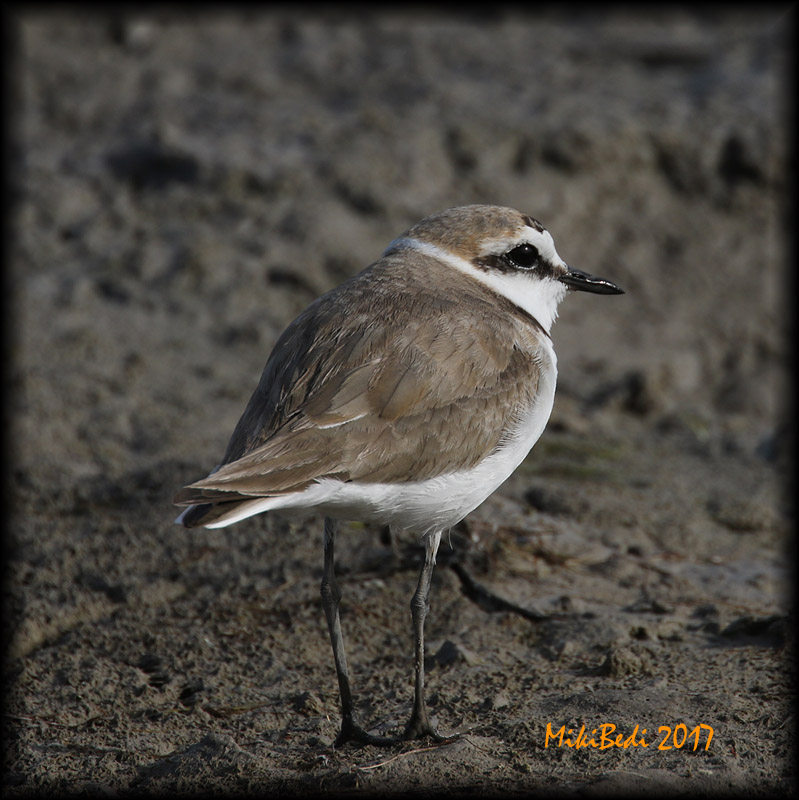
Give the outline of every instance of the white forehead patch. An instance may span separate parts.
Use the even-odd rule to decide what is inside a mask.
[[[481,249],[480,256],[495,255],[501,255],[522,244],[529,244],[535,247],[544,260],[554,265],[567,266],[557,252],[551,234],[546,230],[540,231],[526,225],[521,231],[511,236],[505,236],[486,241]]]

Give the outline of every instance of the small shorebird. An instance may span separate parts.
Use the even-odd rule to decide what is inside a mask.
[[[264,511],[314,509],[324,514],[324,563],[321,593],[335,660],[343,717],[337,746],[349,740],[380,745],[425,736],[442,739],[429,720],[424,699],[424,626],[433,567],[441,536],[487,498],[524,459],[545,428],[553,405],[557,370],[550,332],[559,304],[569,289],[604,294],[623,293],[614,283],[571,268],[558,256],[551,235],[538,221],[507,207],[472,205],[447,210],[420,221],[389,245],[381,259],[314,302],[287,327],[270,355],[258,385],[232,435],[222,462],[206,477],[180,490],[173,502],[187,507],[176,520],[187,527],[220,528]],[[410,719],[401,738],[373,736],[356,723],[339,616],[340,591],[334,575],[334,546],[338,519],[359,520],[417,532],[425,541],[425,558],[411,604],[415,649],[415,695]]]

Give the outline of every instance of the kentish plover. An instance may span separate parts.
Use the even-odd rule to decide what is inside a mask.
[[[415,699],[403,739],[428,735],[441,738],[429,721],[424,698],[424,627],[432,572],[442,533],[460,521],[500,486],[524,459],[545,428],[553,405],[557,371],[550,332],[559,304],[570,289],[602,294],[623,293],[614,283],[571,268],[558,256],[550,233],[534,218],[502,206],[474,205],[444,210],[417,223],[389,245],[380,260],[315,301],[291,323],[278,341],[220,463],[209,476],[180,490],[174,503],[189,507],[177,518],[184,526],[219,528],[272,509],[315,510],[325,515],[322,599],[332,641],[344,720],[337,745],[350,739],[382,745],[398,739],[371,735],[356,723],[338,611],[340,592],[334,574],[334,545],[338,519],[359,520],[417,532],[425,541],[425,559],[411,605],[415,647]]]

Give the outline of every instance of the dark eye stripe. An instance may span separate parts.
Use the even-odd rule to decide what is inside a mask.
[[[555,279],[562,273],[552,263],[542,258],[537,250],[533,245],[524,244],[518,246],[503,254],[497,255],[487,255],[473,259],[472,263],[478,268],[487,272],[495,271],[502,273],[524,273],[531,274],[538,278],[551,278]]]

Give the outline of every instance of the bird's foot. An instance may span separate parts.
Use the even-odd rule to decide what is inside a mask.
[[[338,748],[350,742],[358,744],[387,747],[427,737],[439,744],[443,744],[455,741],[459,738],[460,734],[445,736],[439,733],[429,721],[426,714],[421,717],[414,713],[401,736],[381,736],[369,733],[350,717],[345,718],[342,722],[342,728],[333,746]]]
[[[391,746],[401,741],[401,739],[394,737],[377,736],[369,733],[354,721],[352,717],[345,717],[342,722],[342,727],[340,732],[334,743],[334,747],[338,748],[349,742],[354,742],[360,744],[379,746]]]
[[[406,741],[428,737],[439,743],[444,743],[453,741],[459,737],[459,734],[448,736],[441,735],[430,722],[425,709],[419,714],[415,708],[410,719],[406,726],[402,739]]]

